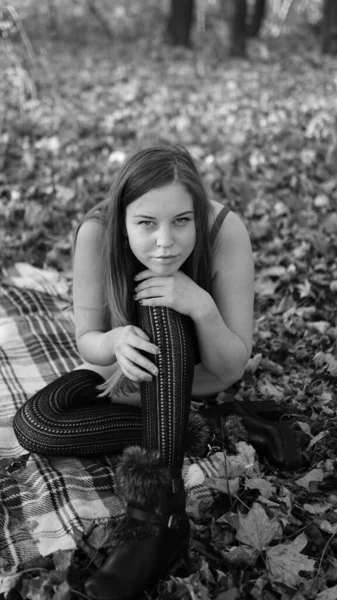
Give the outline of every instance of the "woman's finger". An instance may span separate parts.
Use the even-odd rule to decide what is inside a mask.
[[[134,279],[135,283],[136,283],[142,280],[151,278],[152,277],[160,277],[160,275],[157,275],[152,271],[148,269],[137,274]]]
[[[153,375],[157,375],[158,371],[157,367],[149,360],[144,356],[138,352],[132,347],[126,347],[124,353],[124,357],[129,360],[133,363],[138,367],[138,366],[147,371]]]
[[[145,280],[135,286],[134,290],[136,293],[144,289],[150,288],[154,286],[159,287],[163,287],[167,285],[170,278],[168,277],[152,277],[150,278]]]
[[[135,299],[137,301],[144,298],[157,297],[163,297],[165,291],[165,287],[149,287],[137,292]]]
[[[125,357],[119,362],[121,368],[123,372],[127,377],[133,381],[152,381],[152,375],[136,366],[132,361]]]
[[[149,341],[150,338],[149,337],[143,330],[136,326],[133,326],[135,333],[140,337],[145,340]]]
[[[158,347],[150,342],[142,339],[138,336],[133,336],[135,337],[127,341],[127,342],[130,347],[136,348],[145,352],[147,352],[151,354],[156,355],[160,352]]]

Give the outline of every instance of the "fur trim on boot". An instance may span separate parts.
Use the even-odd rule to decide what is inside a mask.
[[[186,445],[185,450],[191,455],[201,457],[205,456],[207,452],[207,445],[211,436],[211,430],[210,425],[207,419],[196,411],[190,411]]]
[[[162,515],[163,502],[164,498],[171,494],[172,479],[169,468],[163,464],[158,451],[154,450],[149,451],[138,446],[131,446],[126,448],[120,458],[116,471],[116,490],[125,503],[148,513]],[[151,536],[158,537],[160,527],[149,522],[135,520],[125,515],[114,531],[112,546],[134,542]]]
[[[125,449],[116,470],[116,484],[118,493],[122,496],[125,502],[148,512],[158,512],[163,492],[169,488],[170,482],[169,470],[163,465],[158,451],[149,451],[137,446],[132,446]]]

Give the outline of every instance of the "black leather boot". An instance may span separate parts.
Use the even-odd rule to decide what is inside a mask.
[[[184,564],[188,570],[189,526],[189,520],[185,510],[185,491],[180,469],[169,468],[164,466],[158,452],[145,450],[135,446],[125,450],[116,471],[116,487],[126,503],[126,514],[114,532],[113,541],[113,548],[106,562],[85,584],[85,592],[92,600],[131,600],[137,598],[145,591],[151,591],[159,580]]]
[[[274,464],[280,468],[290,470],[298,470],[301,466],[301,451],[297,434],[291,428],[290,423],[281,420],[283,415],[280,407],[274,401],[249,401],[251,400],[238,401],[232,396],[228,395],[224,403],[205,408],[200,410],[200,415],[210,422],[215,421],[219,428],[222,419],[226,420],[231,415],[238,415],[241,419],[247,433],[248,442],[253,445],[259,455],[267,458],[270,463]]]

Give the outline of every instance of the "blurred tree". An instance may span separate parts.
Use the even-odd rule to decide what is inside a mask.
[[[322,32],[322,49],[323,53],[337,54],[337,0],[324,0],[323,9]]]
[[[247,19],[247,0],[232,0],[233,4],[232,20],[231,29],[230,52],[231,56],[245,56],[246,52]]]
[[[171,0],[171,4],[169,17],[167,27],[167,31],[170,41],[175,45],[182,45],[187,47],[190,46],[190,37],[194,13],[194,0]]]
[[[267,0],[255,0],[252,11],[250,22],[248,26],[248,35],[251,37],[258,37],[260,32],[263,21],[267,13]]]

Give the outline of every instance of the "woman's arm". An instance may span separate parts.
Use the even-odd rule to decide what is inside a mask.
[[[199,381],[207,380],[207,371],[213,376],[208,380],[213,382],[214,390],[227,388],[240,378],[251,353],[252,343],[254,291],[254,268],[252,252],[249,236],[245,226],[238,216],[231,212],[225,220],[219,232],[214,253],[212,296],[208,295],[206,300],[192,317],[194,321],[198,338],[200,354],[202,365],[199,366]],[[195,388],[199,387],[196,380]]]
[[[103,277],[101,255],[102,249],[103,225],[96,220],[88,220],[83,223],[78,232],[75,248],[73,270],[73,300],[77,346],[82,359],[89,363],[102,366],[110,365],[115,362],[113,331],[118,334],[117,330],[109,331],[104,316],[103,301],[103,290],[102,281]]]

